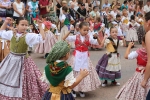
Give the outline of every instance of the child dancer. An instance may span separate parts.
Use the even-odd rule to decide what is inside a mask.
[[[120,90],[116,97],[117,99],[122,100],[146,100],[146,96],[148,93],[150,89],[150,80],[148,80],[147,85],[147,87],[145,88],[141,87],[141,83],[143,79],[146,65],[147,63],[147,53],[145,47],[146,47],[145,42],[145,38],[144,36],[142,43],[143,48],[139,48],[138,50],[130,52],[131,49],[134,44],[133,42],[130,42],[127,49],[126,48],[125,59],[133,60],[131,59],[137,59],[137,66],[136,71],[132,77],[128,80]]]
[[[112,85],[120,85],[120,83],[116,82],[116,78],[117,79],[121,78],[121,71],[120,73],[121,68],[120,57],[119,58],[118,48],[119,44],[121,46],[126,46],[126,44],[125,40],[123,36],[122,37],[121,36],[122,40],[119,40],[117,37],[118,31],[116,27],[112,27],[111,29],[110,27],[110,38],[109,36],[106,40],[104,37],[105,41],[103,43],[102,41],[102,46],[103,44],[106,48],[106,54],[104,54],[102,58],[99,61],[96,67],[97,72],[101,80],[105,80],[103,84],[101,85],[104,87],[108,84],[108,80],[112,82]]]
[[[135,21],[135,16],[133,15],[132,14],[131,19],[128,26],[129,27],[128,30],[126,37],[126,41],[129,42],[130,41],[137,42],[138,41],[137,28],[141,25],[139,24]]]
[[[61,33],[59,38],[61,38],[58,40],[62,40],[65,35],[67,34],[70,29],[71,21],[74,21],[70,14],[68,14],[68,9],[65,5],[63,8],[62,6],[63,15],[61,17],[61,23],[65,24],[64,25],[61,30]]]
[[[98,38],[97,34],[94,34],[94,37],[98,39],[93,39],[93,35],[91,38],[89,34],[88,35],[89,29],[89,24],[86,22],[81,22],[79,26],[80,34],[75,35],[73,36],[69,36],[68,38],[69,33],[64,37],[64,41],[66,39],[67,41],[72,42],[74,41],[75,43],[75,50],[73,54],[72,59],[70,61],[70,65],[72,65],[73,69],[74,75],[77,76],[79,75],[80,69],[87,69],[90,73],[90,75],[88,76],[79,83],[80,84],[76,86],[73,90],[74,90],[73,92],[73,96],[76,97],[76,95],[75,91],[78,91],[79,92],[81,97],[85,97],[85,94],[82,92],[86,92],[94,90],[100,86],[100,81],[97,74],[96,73],[95,68],[93,66],[91,61],[89,57],[88,46],[89,48],[90,44],[94,44],[98,45],[98,43],[101,44],[99,37]]]
[[[101,41],[102,39],[103,41],[103,32],[104,28],[105,28],[103,23],[102,22],[100,17],[97,17],[95,22],[94,25],[94,33],[97,33]],[[99,45],[91,45],[92,50],[93,49],[97,49],[98,50],[102,47]]]
[[[43,29],[42,28],[40,19],[38,22],[39,24],[40,34],[30,33],[26,33],[27,28],[28,24],[27,20],[26,20],[23,18],[19,18],[16,23],[17,25],[17,32],[15,31],[13,32],[12,30],[8,31],[5,31],[7,25],[10,20],[10,18],[6,18],[6,19],[0,30],[0,38],[7,39],[5,40],[10,40],[10,52],[6,58],[1,62],[0,67],[1,65],[0,76],[1,80],[0,81],[0,100],[34,100],[32,99],[40,100],[42,97],[48,86],[48,85],[40,80],[41,75],[42,75],[32,59],[27,54],[28,45],[32,44],[33,45],[34,45],[40,42],[45,38]]]
[[[36,53],[45,53],[44,59],[45,58],[46,58],[53,45],[57,42],[57,40],[55,36],[50,30],[50,28],[54,25],[50,24],[52,23],[48,21],[44,21],[42,25],[43,25],[43,27],[45,34],[45,41],[43,41],[37,45],[36,49],[35,50]]]
[[[71,67],[66,61],[69,57],[70,53],[70,48],[69,44],[65,41],[61,41],[56,43],[50,52],[47,58],[47,61],[45,61],[49,64],[45,67],[45,76],[42,77],[44,78],[42,79],[46,79],[44,77],[46,77],[48,80],[50,84],[50,87],[48,91],[44,95],[42,100],[56,100],[56,96],[57,98],[57,100],[75,100],[71,93],[71,89],[72,89],[81,82],[81,80],[89,74],[89,72],[85,69],[81,69],[80,72],[79,77],[78,75],[75,79],[73,73],[73,69]]]
[[[123,34],[125,37],[128,32],[128,25],[129,21],[128,12],[125,8],[122,12],[122,16],[123,15],[121,20],[122,24],[121,26],[122,28]]]

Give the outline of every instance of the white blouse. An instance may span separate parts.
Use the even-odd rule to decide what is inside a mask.
[[[138,57],[138,53],[136,51],[132,51],[128,56],[129,61],[130,60],[134,59]]]
[[[93,39],[93,37],[91,36],[89,36],[89,40],[90,44],[99,45],[97,41],[97,39]],[[76,35],[72,35],[74,36],[69,36],[65,39],[70,42],[75,42],[76,40]],[[80,38],[83,43],[85,39],[85,36],[80,35]]]
[[[110,40],[108,39],[106,39],[104,43],[105,48],[109,42],[110,44]],[[123,46],[123,40],[119,40],[119,46]],[[117,46],[117,39],[113,39],[114,42]]]
[[[32,33],[27,33],[25,37],[25,42],[26,40],[27,45],[34,45],[40,43],[42,40],[43,42],[42,36],[40,34]],[[0,38],[8,40],[11,40],[13,36],[13,31],[11,31],[1,30],[0,33]],[[18,34],[17,32],[16,36],[18,37],[22,36],[22,34]]]

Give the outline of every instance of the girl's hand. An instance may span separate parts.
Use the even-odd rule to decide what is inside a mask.
[[[143,80],[141,84],[142,87],[145,88],[146,88],[147,81]]]
[[[37,23],[39,26],[40,28],[42,25],[42,21],[38,19],[37,22]]]
[[[89,76],[89,71],[88,71],[85,69],[80,69],[80,76],[83,78],[87,76],[88,74]]]
[[[128,47],[130,47],[134,46],[134,43],[132,42],[131,41],[128,45]]]
[[[120,37],[123,41],[125,39],[124,36],[120,36]]]
[[[104,39],[107,39],[108,37],[108,35],[106,33],[104,36]]]
[[[98,38],[98,34],[96,33],[92,36]]]
[[[12,19],[9,17],[8,16],[5,20],[5,23],[9,23]]]

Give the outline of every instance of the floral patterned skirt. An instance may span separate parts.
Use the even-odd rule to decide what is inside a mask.
[[[41,81],[40,78],[42,75],[40,71],[31,58],[31,57],[26,58],[25,56],[24,58],[14,54],[10,53],[2,62],[0,66],[3,71],[0,75],[1,78],[1,74],[2,75],[8,79],[2,81],[4,82],[0,83],[1,86],[0,89],[4,89],[1,87],[6,87],[4,88],[12,90],[15,92],[10,95],[9,93],[13,92],[11,91],[0,91],[0,100],[41,100],[45,92],[48,88],[48,84]],[[17,78],[22,79],[18,82],[16,81],[13,83],[19,83],[17,88],[21,88],[21,97],[16,95],[17,92],[15,86],[8,86],[3,84],[10,84],[7,80],[12,80],[12,77],[14,81],[17,75]],[[16,58],[20,57],[22,60],[19,60]],[[22,74],[16,74],[19,72],[22,72]],[[14,75],[11,77],[7,77],[11,75]],[[8,72],[6,75],[5,72]],[[19,67],[23,66],[22,67],[22,68]],[[15,60],[16,59],[18,60]],[[21,71],[20,70],[21,68]]]

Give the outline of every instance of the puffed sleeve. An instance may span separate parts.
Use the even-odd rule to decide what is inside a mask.
[[[0,38],[8,40],[12,40],[11,39],[13,35],[13,31],[0,30]]]
[[[25,39],[27,44],[30,45],[34,45],[39,43],[43,41],[41,34],[31,33],[27,33]]]
[[[72,35],[74,36],[69,36],[65,39],[69,42],[74,42],[76,39],[76,35]]]
[[[92,34],[89,39],[90,43],[91,44],[95,45],[99,45],[98,41],[96,40],[98,39],[93,39],[93,38]]]
[[[64,86],[67,87],[71,86],[75,83],[73,82],[76,82],[76,78],[74,78],[73,71],[72,71],[65,77],[65,81]]]
[[[110,44],[110,40],[108,39],[106,39],[104,43],[105,48],[109,42]]]
[[[128,56],[129,61],[130,60],[134,59],[138,57],[138,53],[136,51],[132,51]]]

